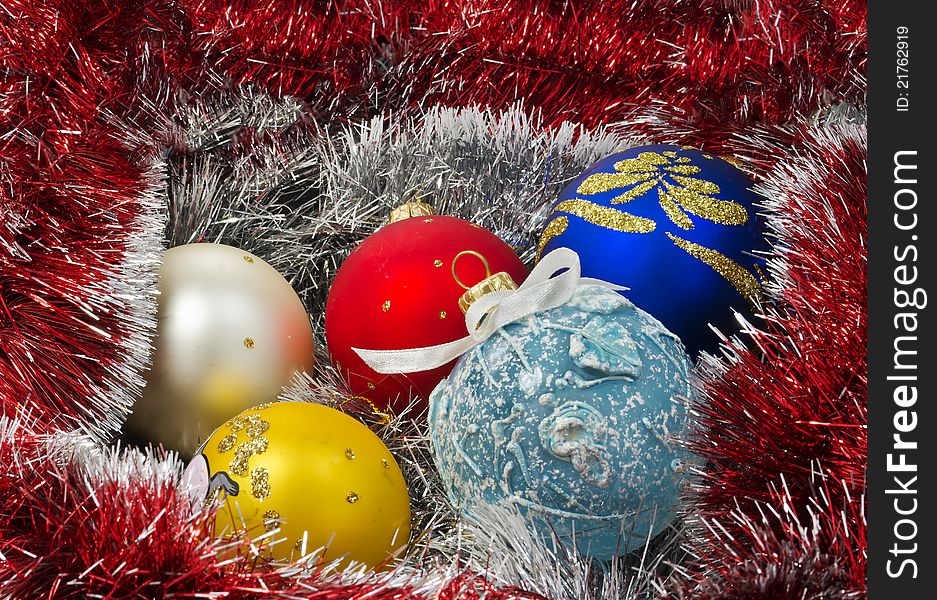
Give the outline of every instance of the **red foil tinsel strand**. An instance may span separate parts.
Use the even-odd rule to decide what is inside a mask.
[[[565,3],[531,0],[508,4],[483,0],[458,2],[275,1],[255,11],[247,1],[177,0],[78,2],[67,0],[8,0],[0,14],[0,195],[0,405],[7,416],[32,412],[38,430],[65,429],[101,416],[85,400],[114,384],[122,342],[131,335],[127,306],[107,302],[89,291],[93,282],[118,272],[151,181],[127,151],[126,127],[158,146],[134,149],[145,155],[169,141],[173,109],[195,95],[238,82],[303,99],[311,116],[342,121],[393,108],[423,109],[433,104],[503,106],[518,101],[545,114],[549,125],[568,118],[590,126],[627,119],[635,131],[751,156],[760,173],[772,173],[783,202],[776,210],[804,216],[787,230],[786,305],[752,341],[757,350],[738,349],[724,378],[709,380],[699,451],[712,462],[697,490],[701,516],[735,526],[744,545],[730,550],[721,540],[700,538],[695,543],[712,557],[695,576],[699,590],[743,589],[754,577],[731,560],[741,551],[761,559],[773,549],[757,547],[751,520],[732,518],[739,498],[751,517],[755,502],[777,502],[780,497],[803,509],[819,488],[814,467],[819,464],[831,513],[818,546],[860,588],[865,544],[861,489],[865,457],[864,281],[864,194],[856,187],[864,172],[862,149],[853,141],[840,146],[797,127],[770,127],[798,120],[837,100],[862,104],[865,87],[865,7],[860,1],[735,2],[710,0],[677,4],[662,1]],[[254,594],[261,584],[254,575],[219,571],[190,544],[174,550],[183,521],[172,489],[144,485],[136,492],[114,484],[92,503],[72,467],[48,464],[39,442],[20,437],[24,447],[2,446],[6,465],[30,466],[7,471],[0,482],[2,578],[11,593],[34,592],[29,586],[47,580],[46,594],[61,596],[98,590],[107,597],[129,597],[168,572],[180,573],[173,586]],[[808,189],[789,184],[801,172],[771,154],[796,144],[805,156],[797,168],[819,172]],[[467,575],[446,587],[451,598],[504,594]],[[152,511],[167,510],[161,527],[127,549],[126,540],[147,530]],[[778,543],[801,543],[782,525],[772,531]],[[100,560],[83,587],[65,585]],[[340,597],[336,587],[308,597]],[[784,472],[787,491],[771,486]]]

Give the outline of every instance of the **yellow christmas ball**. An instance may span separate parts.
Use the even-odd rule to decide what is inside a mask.
[[[153,369],[147,374],[147,384],[124,428],[142,441],[157,443],[188,458],[208,435],[228,418],[249,407],[275,399],[296,371],[309,370],[314,362],[314,340],[307,312],[293,288],[274,268],[255,255],[228,245],[202,243],[177,246],[165,252],[160,270],[157,331]]]
[[[275,402],[246,410],[219,427],[210,437],[187,468],[184,479],[190,490],[208,500],[218,498],[222,502],[216,517],[216,535],[225,536],[244,531],[252,538],[274,532],[263,540],[264,552],[273,559],[296,560],[324,546],[323,561],[342,558],[345,566],[351,561],[378,568],[403,550],[410,534],[410,511],[407,487],[396,461],[381,440],[367,427],[336,409],[303,402]]]

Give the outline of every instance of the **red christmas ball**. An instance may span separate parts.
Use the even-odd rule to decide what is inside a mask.
[[[450,342],[468,335],[458,302],[465,290],[493,273],[505,271],[519,284],[527,277],[527,271],[511,247],[487,230],[459,218],[436,215],[420,215],[387,224],[357,246],[338,270],[328,296],[325,315],[326,339],[333,364],[354,393],[365,397],[380,409],[391,407],[398,412],[407,406],[411,397],[421,399],[420,408],[438,383],[450,373],[455,361],[429,371],[392,375],[380,374],[368,367],[352,348],[383,350],[418,348]]]

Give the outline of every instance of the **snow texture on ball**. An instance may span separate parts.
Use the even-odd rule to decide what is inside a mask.
[[[687,425],[686,400],[691,392],[688,358],[678,338],[658,321],[615,292],[597,285],[581,285],[568,303],[506,326],[461,358],[450,376],[436,387],[430,399],[429,428],[435,460],[451,499],[469,519],[478,503],[511,503],[527,516],[542,535],[554,532],[567,544],[574,542],[579,552],[604,560],[638,548],[672,522],[679,499],[679,483],[689,455],[675,442]]]

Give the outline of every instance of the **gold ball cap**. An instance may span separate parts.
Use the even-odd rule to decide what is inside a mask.
[[[432,206],[427,203],[416,201],[408,201],[392,209],[388,218],[388,223],[392,223],[413,217],[426,216],[431,216],[436,214]]]
[[[492,292],[505,290],[507,291],[519,289],[517,285],[508,273],[504,272],[498,272],[487,277],[478,283],[466,290],[459,300],[459,306],[463,314],[467,312],[470,306],[477,300],[483,296]]]

